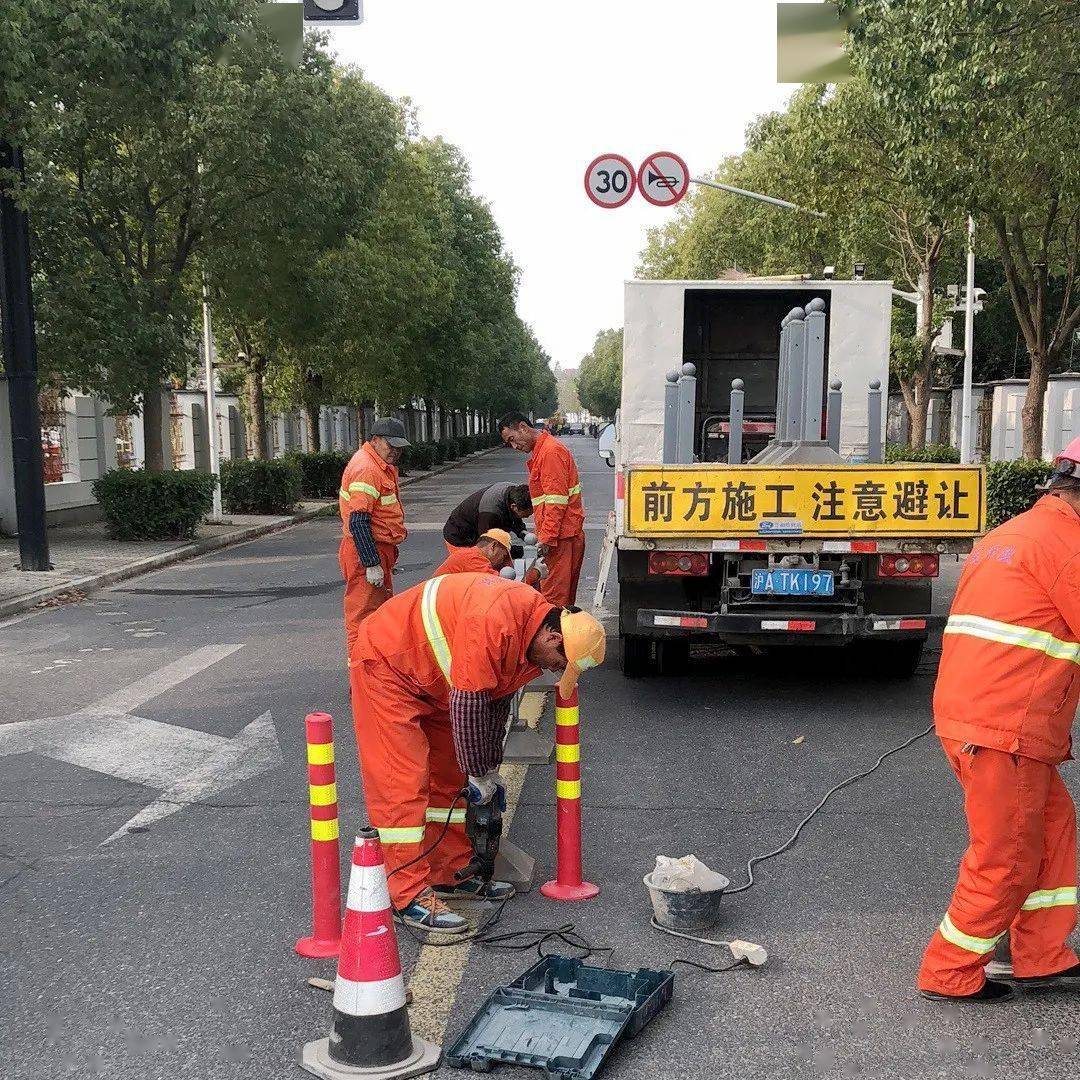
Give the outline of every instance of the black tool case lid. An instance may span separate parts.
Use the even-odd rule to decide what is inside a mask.
[[[456,1067],[488,1072],[498,1062],[542,1068],[551,1080],[591,1080],[621,1036],[634,1036],[673,996],[673,973],[642,969],[632,972],[586,966],[580,959],[547,955],[508,986],[497,988],[453,1046],[446,1061]]]

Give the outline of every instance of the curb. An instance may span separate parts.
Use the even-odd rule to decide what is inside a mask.
[[[0,620],[35,608],[43,602],[75,591],[86,593],[219,550],[273,534],[319,517],[332,502],[328,502],[323,506],[303,511],[290,517],[199,541],[156,555],[144,558],[103,573],[75,579],[8,600],[0,602]],[[422,474],[413,474],[402,479],[399,486],[403,487],[440,474],[501,448],[496,445]]]

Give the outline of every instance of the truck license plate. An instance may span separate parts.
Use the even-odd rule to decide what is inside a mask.
[[[762,595],[791,595],[796,596],[811,595],[832,596],[834,592],[834,575],[832,571],[821,571],[805,569],[756,569],[752,571],[751,593]]]

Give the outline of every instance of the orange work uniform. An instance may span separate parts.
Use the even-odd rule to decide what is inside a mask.
[[[1014,974],[1021,978],[1054,974],[1079,962],[1065,941],[1077,924],[1076,812],[1056,766],[1071,755],[1071,728],[1080,695],[1080,517],[1063,499],[1046,495],[1030,510],[995,529],[976,545],[963,571],[944,633],[943,651],[934,698],[935,726],[952,769],[963,787],[970,840],[949,909],[926,949],[918,979],[920,989],[957,996],[978,992],[985,980],[984,969],[999,939],[1009,932]]]
[[[526,651],[552,606],[529,586],[490,574],[463,573],[433,578],[392,598],[361,625],[350,662],[353,714],[369,821],[379,830],[387,866],[391,899],[399,910],[430,885],[452,883],[454,873],[471,859],[471,847],[464,831],[465,809],[460,802],[450,811],[466,782],[451,729],[450,691],[486,691],[493,700],[506,699],[541,673],[527,658]],[[434,844],[450,819],[445,838],[425,857],[393,874]]]
[[[528,481],[534,512],[534,527],[538,542],[549,547],[545,560],[549,570],[548,577],[540,584],[541,594],[554,605],[564,607],[574,604],[584,555],[584,517],[580,480],[574,458],[568,449],[547,431],[540,434],[527,460]]]
[[[339,563],[345,584],[344,608],[347,648],[350,655],[360,623],[393,594],[392,572],[397,559],[397,549],[407,536],[399,493],[398,470],[380,457],[367,442],[351,458],[343,473],[339,495],[339,507],[344,531],[339,546]],[[371,515],[371,531],[384,573],[384,581],[381,587],[372,586],[366,579],[366,568],[361,562],[349,529],[349,517],[354,512],[365,512]]]
[[[498,574],[489,559],[477,547],[455,547],[449,556],[433,573],[432,577],[465,572]]]

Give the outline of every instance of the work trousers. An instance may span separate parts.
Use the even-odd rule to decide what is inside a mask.
[[[399,911],[430,885],[454,883],[454,873],[470,862],[473,850],[465,834],[465,800],[454,798],[461,793],[467,781],[456,760],[448,711],[404,688],[395,673],[380,659],[355,658],[350,667],[354,724],[369,824],[380,831],[392,903]],[[446,827],[443,840],[422,858],[421,854],[434,845]]]
[[[562,608],[575,604],[585,547],[585,539],[583,533],[577,536],[560,538],[555,546],[543,557],[550,573],[540,586],[541,595],[553,605]]]
[[[343,536],[339,545],[339,564],[345,584],[344,605],[344,616],[347,650],[347,656],[351,657],[353,647],[361,622],[393,595],[392,571],[397,560],[397,546],[376,541],[376,547],[384,573],[384,584],[380,587],[373,586],[366,580],[366,567],[360,562],[355,543],[351,536]]]
[[[926,949],[917,981],[920,989],[956,996],[977,992],[985,981],[984,969],[999,939],[1009,932],[1014,974],[1019,977],[1049,975],[1073,966],[1079,959],[1066,942],[1077,923],[1077,831],[1074,804],[1054,765],[942,737],[943,749],[964,791],[969,840],[948,911]]]

